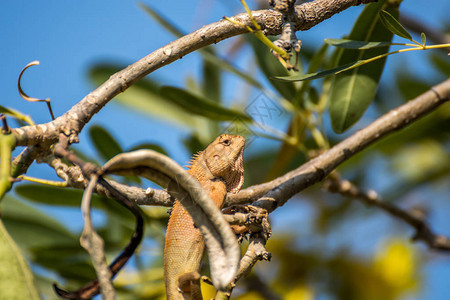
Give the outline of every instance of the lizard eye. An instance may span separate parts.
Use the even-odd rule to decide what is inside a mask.
[[[227,139],[223,141],[222,140],[222,144],[225,144],[223,145],[229,146],[231,142],[229,139]]]

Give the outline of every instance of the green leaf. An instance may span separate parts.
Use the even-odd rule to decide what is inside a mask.
[[[23,201],[9,197],[2,203],[2,219],[6,227],[16,242],[20,245],[22,249],[29,249],[41,246],[52,246],[60,244],[73,243],[77,242],[75,236],[64,226],[62,224]]]
[[[139,2],[138,5],[147,13],[158,23],[168,31],[172,34],[177,37],[181,37],[185,34],[171,22],[161,14],[155,11],[154,9],[142,2]]]
[[[319,72],[305,74],[299,75],[294,75],[290,76],[282,77],[275,76],[274,79],[285,81],[298,81],[311,80],[337,74],[347,71],[362,65],[366,63],[366,60],[361,60],[353,62],[338,67]]]
[[[81,199],[83,194],[82,190],[70,188],[65,188],[36,184],[23,184],[15,187],[15,192],[19,195],[30,201],[43,204],[62,206],[65,207],[79,207],[81,203]],[[93,194],[91,206],[94,208],[103,210],[125,219],[131,219],[131,214],[119,204],[116,205],[116,201],[108,198]]]
[[[34,124],[30,116],[29,115],[25,115],[13,109],[10,109],[0,105],[0,113],[2,113],[6,115],[9,115],[19,120],[27,123],[28,124]]]
[[[251,118],[242,112],[224,107],[209,99],[201,97],[183,89],[167,86],[165,86],[160,89],[161,95],[187,112],[206,117],[212,120],[221,121],[228,121],[236,118],[240,118],[245,121],[251,121]]]
[[[440,71],[444,76],[449,77],[450,77],[450,63],[449,56],[445,54],[439,53],[431,53],[430,59],[434,66],[436,70]]]
[[[215,101],[219,103],[221,98],[221,71],[219,67],[215,64],[207,60],[203,60],[203,83],[202,90],[205,97]],[[210,52],[214,56],[214,48],[210,47],[204,49]]]
[[[123,152],[123,150],[119,144],[107,130],[100,126],[96,125],[91,127],[89,131],[90,138],[96,149],[98,153],[104,160],[108,160],[115,156],[115,155],[119,154]]]
[[[315,72],[326,63],[326,54],[328,49],[328,45],[324,43],[318,50],[314,52],[314,54],[310,59],[310,63],[308,67],[307,72],[308,74],[314,72]],[[305,81],[301,86],[296,92],[296,94],[293,100],[293,104],[298,107],[300,103],[304,103],[305,92],[309,90],[311,81]]]
[[[0,221],[0,299],[16,300],[27,299],[36,300],[40,298],[33,275],[27,263],[20,250],[6,229],[1,218]]]
[[[292,74],[285,69],[281,64],[272,54],[268,48],[264,45],[253,35],[248,35],[248,39],[253,49],[257,62],[263,73],[272,86],[286,99],[290,101],[294,98],[297,89],[294,83],[286,82],[281,82],[273,79],[277,76],[288,76]]]
[[[195,128],[196,124],[196,117],[188,114],[182,109],[179,106],[167,101],[167,100],[159,94],[159,84],[154,80],[146,78],[140,80],[128,89],[126,93],[122,93],[118,95],[118,99],[113,102],[130,108],[140,113],[143,113],[151,116],[157,119],[164,120],[182,127]],[[93,82],[98,85],[102,84],[105,81],[113,74],[125,68],[108,64],[100,64],[91,68],[89,76]]]
[[[44,185],[36,184],[22,184],[15,187],[15,192],[19,195],[33,202],[52,205],[67,206],[80,207],[83,191],[81,190],[70,188],[63,188]],[[97,203],[98,203],[99,196],[93,194],[93,199],[92,204],[94,207],[98,207]]]
[[[388,46],[392,43],[388,42],[372,42],[360,41],[345,39],[326,39],[324,40],[327,44],[341,48],[350,49],[357,49],[361,50]]]
[[[156,151],[165,155],[168,155],[168,153],[164,148],[159,145],[150,143],[143,143],[145,144],[140,144],[133,147],[128,150],[129,151],[133,151],[143,149],[148,149]]]
[[[394,16],[393,16],[388,12],[384,10],[381,10],[379,14],[380,16],[381,21],[386,28],[394,34],[406,39],[413,41],[412,37],[406,29],[398,22]]]
[[[13,134],[3,134],[0,129],[0,201],[4,196],[12,187],[12,183],[10,179],[11,175],[11,154],[15,147],[15,142],[16,144],[15,138]]]
[[[426,42],[426,37],[425,33],[422,32],[421,35],[421,44],[425,46]]]
[[[338,133],[342,133],[359,120],[375,97],[376,90],[383,70],[386,58],[379,59],[369,64],[364,64],[360,62],[379,55],[387,53],[390,47],[384,47],[360,50],[348,49],[339,49],[340,55],[338,65],[356,64],[350,70],[344,73],[345,69],[340,70],[341,74],[336,75],[332,84],[329,99],[329,111],[333,130]],[[373,41],[390,42],[392,38],[392,33],[385,28],[381,22],[379,11],[386,7],[385,1],[378,1],[380,2],[367,5],[358,18],[349,37],[350,40]],[[397,9],[389,6],[388,9],[397,15]],[[358,61],[355,64],[355,57]]]
[[[430,84],[420,79],[416,76],[410,75],[411,73],[406,72],[405,73],[403,69],[396,77],[396,86],[400,91],[402,95],[404,100],[406,101],[410,100],[423,93],[431,88]]]

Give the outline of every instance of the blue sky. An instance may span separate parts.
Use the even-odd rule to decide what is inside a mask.
[[[0,105],[17,109],[32,116],[36,123],[50,122],[50,116],[44,104],[29,103],[21,99],[17,91],[17,79],[22,67],[34,60],[39,60],[42,64],[28,69],[23,78],[23,88],[32,97],[51,98],[55,116],[61,115],[95,88],[87,79],[88,66],[100,61],[111,61],[128,65],[173,40],[174,38],[161,28],[138,6],[138,2],[113,0],[109,1],[56,1],[2,0],[0,4],[0,29],[1,45],[0,52],[2,59],[0,70]],[[164,146],[179,163],[184,164],[190,155],[177,143],[187,132],[183,129],[127,111],[111,103],[93,118],[91,124],[100,124],[111,130],[125,148],[150,140]],[[243,11],[238,0],[228,1],[200,1],[146,1],[145,3],[162,12],[187,33],[204,25]],[[362,7],[355,7],[339,14],[306,32],[298,32],[297,36],[304,41],[314,44],[320,43],[324,38],[338,38],[350,31],[353,23]],[[450,0],[427,1],[417,0],[405,0],[402,11],[425,22],[433,27],[440,28],[445,19],[449,24]],[[151,74],[172,85],[184,85],[187,76],[198,76],[200,68],[199,58],[195,53]],[[424,294],[438,300],[446,291],[450,294],[449,288],[445,289],[441,284],[444,278],[450,279],[449,270],[439,266],[427,267],[431,280]],[[425,77],[430,70],[422,67],[420,53],[410,53],[401,58],[389,58],[388,63],[392,69],[397,64],[407,62],[409,72],[421,72]],[[54,171],[34,165],[28,174],[41,177],[52,177]],[[89,153],[90,149],[85,132],[80,135],[81,147]],[[234,63],[245,69],[250,65],[241,59]],[[219,48],[229,46],[230,40],[218,44]],[[449,267],[449,257],[444,257],[440,260]],[[385,73],[383,80],[389,80],[389,72]],[[227,82],[231,86],[236,82],[231,79]],[[224,94],[232,96],[231,89]],[[250,6],[255,7],[254,3],[249,2]]]

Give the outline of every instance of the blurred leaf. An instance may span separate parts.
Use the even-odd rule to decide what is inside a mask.
[[[176,25],[171,22],[161,14],[157,12],[152,8],[146,4],[142,2],[139,2],[138,5],[147,13],[159,24],[168,31],[176,37],[179,38],[183,36],[184,34],[180,29],[176,27]]]
[[[193,153],[193,154],[203,150],[204,149],[206,145],[201,142],[198,136],[194,135],[192,135],[185,138],[183,139],[183,143],[189,153]]]
[[[100,126],[96,125],[89,128],[89,133],[91,140],[100,156],[106,161],[119,154],[123,152],[123,150],[119,144],[108,131],[104,128]]]
[[[128,151],[134,151],[142,149],[148,149],[156,151],[165,155],[168,155],[168,152],[162,147],[156,144],[148,143],[144,143],[135,146],[129,149]]]
[[[253,49],[257,62],[261,69],[263,73],[272,86],[286,99],[290,101],[294,98],[296,90],[295,84],[290,82],[281,82],[272,78],[278,76],[289,76],[290,74],[272,54],[269,49],[269,48],[262,44],[261,41],[252,35],[248,35],[248,39]]]
[[[395,17],[385,10],[381,10],[379,13],[380,17],[380,19],[383,24],[388,30],[394,34],[409,40],[413,42],[412,37],[406,29],[397,21]]]
[[[425,92],[432,87],[426,82],[415,76],[410,75],[410,73],[406,72],[405,73],[403,69],[396,77],[396,85],[403,97],[406,101],[410,100]]]
[[[203,62],[203,95],[207,98],[219,103],[221,98],[221,73],[220,68],[216,65],[212,63],[205,59]],[[210,47],[202,48],[214,55],[214,48]]]
[[[31,201],[45,204],[65,206],[73,206],[80,207],[83,191],[81,190],[70,188],[62,188],[44,185],[34,184],[22,184],[15,187],[15,192],[19,195]],[[98,195],[93,195],[93,199],[99,199]],[[92,204],[95,208],[97,201],[93,201]]]
[[[445,54],[439,53],[431,53],[430,57],[431,61],[435,68],[436,69],[440,71],[441,73],[447,77],[450,77],[450,63],[449,56]]]
[[[315,72],[322,66],[326,63],[326,55],[328,48],[328,44],[324,43],[314,54],[311,59],[307,71],[308,74]],[[296,94],[293,100],[293,104],[297,106],[301,103],[303,103],[304,102],[305,92],[308,91],[311,83],[311,81],[306,81],[304,82],[303,82],[300,88],[296,92]]]
[[[390,46],[391,42],[374,42],[360,41],[345,39],[327,39],[323,40],[328,44],[336,47],[348,49],[357,49],[361,50],[374,48]]]
[[[232,120],[238,117],[246,121],[251,121],[251,118],[242,112],[224,107],[209,99],[198,96],[188,91],[178,88],[167,86],[163,86],[160,91],[162,96],[163,96],[172,102],[185,110],[190,113],[206,117],[212,120],[221,121]]]
[[[0,106],[0,113],[2,113],[6,115],[9,115],[23,122],[25,122],[30,125],[33,125],[34,123],[29,115],[25,115],[16,110],[7,108],[1,105]]]
[[[51,246],[67,243],[73,243],[77,239],[62,224],[28,204],[19,200],[11,198],[7,198],[2,205],[2,218],[4,223],[14,240],[20,245],[22,249],[29,249],[34,247]]]
[[[329,110],[333,129],[336,133],[341,133],[345,131],[360,119],[374,98],[380,77],[384,68],[386,58],[383,58],[366,65],[360,66],[349,71],[335,76],[331,89],[329,98],[330,106]],[[385,1],[380,1],[366,6],[357,20],[349,37],[350,40],[370,41],[391,41],[393,35],[381,24],[378,12],[382,9],[386,7]],[[357,59],[360,60],[371,58],[388,52],[389,47],[364,50],[343,49],[339,61],[338,65],[344,65]],[[389,10],[398,15],[397,8],[389,7]]]
[[[194,128],[196,124],[195,117],[187,113],[177,105],[170,102],[160,95],[159,90],[159,84],[154,80],[146,78],[138,81],[124,93],[118,94],[118,101],[114,101],[113,103],[117,103],[133,109],[138,112],[148,114],[155,118],[167,121],[183,127]],[[125,68],[108,64],[100,64],[91,68],[89,76],[94,84],[101,84],[109,78],[113,74]]]
[[[407,181],[417,181],[428,176],[432,173],[438,172],[438,170],[447,168],[450,163],[449,159],[449,155],[441,144],[433,140],[423,140],[415,144],[410,144],[402,149],[393,156],[392,159],[394,169],[402,175]]]
[[[0,220],[0,299],[17,300],[27,299],[34,300],[41,299],[37,290],[35,281],[32,273],[27,263],[20,250],[7,231],[1,219]]]
[[[276,153],[274,150],[270,150],[270,151],[266,149],[266,151],[261,151],[245,159],[244,163],[245,175],[245,179],[244,186],[251,186],[249,185],[260,183],[265,181],[268,175],[267,173],[271,166],[273,166],[276,158]]]

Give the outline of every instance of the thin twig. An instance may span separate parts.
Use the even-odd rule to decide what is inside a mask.
[[[72,152],[68,150],[70,139],[67,135],[61,133],[60,140],[55,147],[54,150],[55,155],[63,157],[70,162],[77,165],[81,170],[85,178],[89,178],[92,176],[99,176],[98,181],[111,195],[117,202],[132,212],[136,220],[136,225],[135,230],[128,244],[119,256],[110,264],[109,269],[111,272],[111,278],[113,278],[127,262],[134,253],[136,249],[142,240],[143,234],[144,221],[139,209],[134,202],[128,199],[114,188],[105,180],[101,176],[102,174],[97,167],[90,163],[85,162],[79,158]],[[57,287],[56,283],[53,286],[55,291],[59,296],[70,299],[89,299],[98,294],[100,290],[100,284],[97,279],[74,292],[68,292]],[[92,182],[92,190],[96,184]]]
[[[28,96],[23,90],[21,86],[21,79],[23,74],[28,68],[32,66],[39,65],[39,61],[33,61],[25,66],[22,70],[19,76],[18,81],[18,90],[21,97],[27,101],[34,102],[45,102],[50,113],[52,120],[56,120],[55,119],[51,106],[51,101],[49,98],[45,99],[41,99],[33,97]]]
[[[422,214],[419,214],[402,209],[388,202],[383,202],[375,191],[371,190],[365,191],[358,188],[353,184],[346,180],[341,180],[337,174],[333,172],[324,182],[324,188],[331,192],[340,194],[357,200],[365,204],[379,208],[392,216],[405,222],[413,227],[416,231],[413,240],[420,240],[426,243],[431,248],[441,250],[450,251],[450,239],[442,235],[435,234],[427,223]]]
[[[97,183],[98,175],[92,175],[88,186],[83,195],[81,209],[84,220],[84,228],[80,239],[80,243],[88,252],[92,260],[96,272],[103,298],[106,300],[111,300],[115,299],[115,291],[111,281],[112,277],[111,271],[108,267],[105,256],[103,239],[96,233],[93,227],[90,214],[90,206],[92,195],[92,191]]]
[[[7,123],[7,121],[6,117],[2,112],[0,115],[0,119],[2,127],[1,130],[3,134],[7,134],[11,133],[11,130]]]

